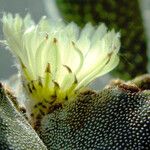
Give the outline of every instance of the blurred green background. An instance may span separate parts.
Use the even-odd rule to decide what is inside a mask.
[[[138,0],[103,0],[57,0],[57,3],[63,17],[67,22],[74,21],[80,25],[80,26],[84,26],[85,23],[89,21],[96,25],[100,22],[104,22],[108,27],[110,29],[114,28],[116,31],[120,31],[121,35],[120,63],[113,71],[113,75],[122,79],[130,79],[138,75],[140,75],[147,72],[147,68],[142,66],[147,66],[147,62],[148,62],[147,58],[146,49],[146,38],[143,23],[139,5]]]

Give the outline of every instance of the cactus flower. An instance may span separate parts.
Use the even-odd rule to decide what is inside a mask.
[[[103,24],[99,24],[96,28],[89,23],[88,22],[82,30],[76,24],[72,22],[66,25],[61,21],[57,21],[49,20],[45,17],[40,20],[38,24],[35,24],[30,15],[26,15],[25,18],[21,18],[17,13],[14,17],[10,14],[4,14],[2,19],[4,36],[6,40],[5,43],[16,57],[19,63],[19,68],[21,76],[23,86],[26,92],[28,99],[30,110],[30,115],[33,116],[40,114],[48,113],[50,107],[59,104],[64,104],[68,101],[71,101],[74,96],[87,86],[90,82],[99,77],[107,73],[117,66],[119,61],[118,52],[120,48],[120,34],[115,32],[114,30],[108,31],[106,26]]]

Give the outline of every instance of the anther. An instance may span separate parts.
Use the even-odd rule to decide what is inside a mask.
[[[43,87],[41,86],[43,86],[42,83],[41,76],[40,78],[39,76],[38,81],[39,86]]]
[[[54,43],[57,43],[57,39],[55,37],[53,40]]]
[[[65,98],[66,102],[68,100],[68,96],[66,94]]]
[[[45,71],[45,72],[50,73],[50,63],[47,63],[47,65]]]
[[[75,80],[74,78],[74,83],[77,84],[78,82],[76,75],[74,75]]]
[[[44,116],[45,114],[40,108],[40,114]]]
[[[48,37],[48,33],[46,33],[46,38],[45,36],[46,40],[47,40],[49,36]]]
[[[69,73],[73,73],[72,72],[71,68],[66,65],[62,65],[68,70]]]
[[[55,81],[53,81],[55,87],[60,88],[59,84]]]
[[[34,105],[34,109],[35,108],[39,107],[36,105],[38,104]]]
[[[34,82],[32,81],[31,80],[32,90],[36,90],[35,85],[34,87]]]
[[[31,90],[30,84],[27,84],[28,89],[31,94],[32,92],[32,88]]]
[[[32,117],[34,117],[34,114],[32,113],[29,115]]]
[[[72,45],[75,46],[75,44],[72,40]]]

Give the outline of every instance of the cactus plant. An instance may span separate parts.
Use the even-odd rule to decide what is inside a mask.
[[[149,113],[150,109],[150,92],[148,87],[147,89],[147,85],[149,85],[150,77],[149,75],[143,77],[139,77],[143,80],[136,79],[134,85],[130,83],[127,84],[119,81],[113,81],[113,83],[106,88],[98,92],[93,91],[89,90],[82,93],[78,96],[74,102],[69,104],[64,108],[55,108],[54,111],[43,117],[39,122],[38,127],[36,127],[36,133],[22,115],[20,111],[19,113],[14,106],[11,100],[8,96],[6,91],[1,84],[0,91],[0,134],[0,150],[14,149],[12,150],[21,149],[25,150],[28,149],[36,150],[53,149],[67,149],[65,150],[74,149],[141,149],[149,149],[150,143],[150,117]],[[143,85],[138,87],[137,85]],[[44,143],[43,145],[42,140]]]
[[[28,14],[25,18],[21,18],[18,14],[14,17],[10,14],[4,14],[2,21],[4,34],[6,41],[2,42],[9,47],[18,60],[20,75],[22,83],[22,87],[26,95],[24,103],[25,107],[22,107],[19,99],[14,96],[10,90],[1,84],[0,85],[0,150],[29,150],[37,150],[81,149],[149,149],[150,143],[150,100],[150,92],[149,88],[150,76],[146,75],[135,79],[126,83],[120,80],[116,80],[112,82],[104,89],[98,92],[88,89],[87,86],[91,81],[115,68],[119,62],[118,52],[120,47],[120,35],[113,30],[108,32],[106,27],[103,23],[96,28],[88,23],[81,32],[77,25],[73,23],[66,25],[61,22],[49,22],[46,18],[42,18],[36,26]],[[21,94],[20,98],[24,97],[22,92]]]

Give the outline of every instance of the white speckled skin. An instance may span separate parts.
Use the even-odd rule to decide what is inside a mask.
[[[103,90],[97,94],[89,93],[79,96],[78,100],[63,110],[57,110],[53,113],[45,117],[42,122],[40,136],[49,149],[58,150],[58,149],[73,150],[108,150],[149,150],[150,148],[150,97],[142,92],[134,91],[127,91],[114,87],[107,89]]]
[[[45,150],[47,149],[36,133],[19,112],[16,111],[14,106],[12,102],[10,100],[5,94],[4,89],[3,90],[1,83],[0,85],[0,150]]]
[[[145,91],[141,91],[141,90],[132,86],[128,87],[127,85],[116,87],[114,84],[114,87],[112,86],[97,93],[91,91],[87,91],[79,95],[77,99],[72,103],[68,104],[66,107],[58,109],[43,118],[41,125],[37,130],[40,138],[32,128],[23,117],[21,114],[16,111],[11,101],[6,95],[1,86],[0,89],[0,150],[44,150],[48,149],[53,150],[84,150],[123,150],[149,150],[150,148],[150,94],[149,90]],[[41,139],[43,140],[44,144],[42,143]],[[45,148],[44,143],[46,146]]]

